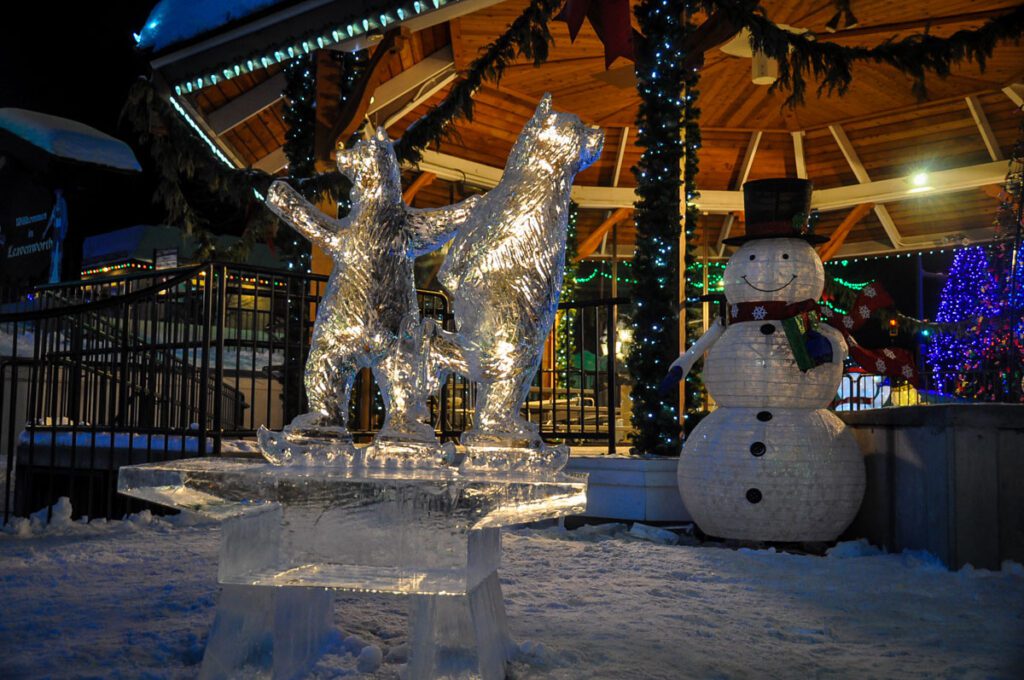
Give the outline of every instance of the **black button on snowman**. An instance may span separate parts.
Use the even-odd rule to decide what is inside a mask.
[[[782,322],[771,313],[785,305],[820,298],[824,285],[824,266],[811,244],[827,240],[806,231],[812,185],[808,180],[773,179],[748,182],[743,186],[747,228],[745,236],[725,241],[742,247],[728,261],[723,280],[731,317],[750,319],[716,324],[673,364],[674,374],[680,378],[705,351],[709,351],[703,374],[705,384],[719,407],[701,422],[686,440],[677,471],[681,496],[695,523],[707,534],[723,538],[769,541],[827,541],[835,538],[852,522],[861,502],[866,482],[862,457],[854,439],[839,418],[825,408],[836,394],[848,348],[840,332],[822,323],[807,339],[807,349],[821,364],[805,372],[798,368]],[[742,317],[740,304],[750,313]]]

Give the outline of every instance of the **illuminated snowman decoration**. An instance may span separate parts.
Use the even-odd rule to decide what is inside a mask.
[[[719,408],[703,419],[686,440],[678,468],[678,482],[683,501],[697,525],[708,535],[743,540],[815,542],[833,540],[850,524],[860,505],[866,484],[862,456],[853,437],[839,418],[825,408],[837,392],[848,347],[839,331],[822,323],[816,330],[818,346],[825,346],[824,363],[804,372],[798,368],[778,314],[782,305],[820,299],[824,284],[824,266],[810,243],[825,240],[793,229],[791,212],[787,219],[758,222],[750,207],[751,193],[793,190],[794,182],[808,207],[811,183],[801,180],[761,180],[744,185],[747,213],[747,236],[730,240],[743,245],[728,261],[722,279],[733,322],[727,326],[717,323],[672,365],[680,378],[704,352],[709,350],[703,374],[704,382]]]

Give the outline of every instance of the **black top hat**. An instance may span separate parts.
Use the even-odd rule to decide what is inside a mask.
[[[746,182],[743,186],[746,233],[742,236],[725,239],[724,244],[741,245],[751,240],[771,238],[800,238],[812,244],[827,242],[828,238],[814,234],[809,222],[812,185],[811,180],[788,178],[773,178]]]

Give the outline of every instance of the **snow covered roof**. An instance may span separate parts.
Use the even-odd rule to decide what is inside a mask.
[[[189,0],[158,0],[137,38],[138,46],[153,51],[152,65],[175,94],[184,95],[214,84],[289,61],[297,56],[325,48],[352,50],[365,48],[378,40],[381,33],[401,25],[412,31],[421,30],[471,11],[480,5],[497,4],[500,0],[387,0],[209,0],[198,4]]]
[[[124,142],[81,123],[52,115],[15,108],[0,108],[0,128],[16,136],[56,157],[128,171],[140,172],[141,168],[131,148]]]
[[[192,0],[160,0],[151,12],[138,36],[138,46],[144,48],[152,48],[158,51],[176,43],[184,41],[203,34],[233,21],[237,21],[269,7],[282,4],[288,0],[215,0],[197,3]]]

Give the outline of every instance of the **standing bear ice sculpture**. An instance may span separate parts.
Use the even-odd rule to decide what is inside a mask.
[[[280,434],[261,428],[259,438],[265,458],[276,464],[345,464],[358,452],[346,427],[352,386],[359,368],[372,368],[386,408],[385,424],[375,439],[422,443],[430,450],[437,446],[434,430],[425,421],[428,415],[420,395],[423,391],[422,334],[414,283],[414,257],[442,246],[467,217],[475,198],[442,209],[413,210],[403,202],[400,169],[392,144],[382,129],[373,138],[358,142],[353,149],[337,151],[337,167],[352,180],[350,215],[338,221],[322,213],[283,181],[274,182],[268,194],[267,206],[331,256],[334,266],[317,314],[304,380],[310,411],[297,417]]]
[[[543,345],[554,321],[564,273],[566,235],[571,187],[575,175],[595,161],[602,150],[603,132],[585,125],[574,115],[552,111],[550,95],[545,95],[514,145],[499,183],[473,207],[471,217],[459,229],[438,277],[449,293],[457,331],[454,335],[434,338],[435,359],[444,369],[462,373],[478,384],[472,428],[461,435],[468,454],[463,469],[556,469],[566,464],[566,449],[546,449],[535,426],[519,414],[541,360]]]

